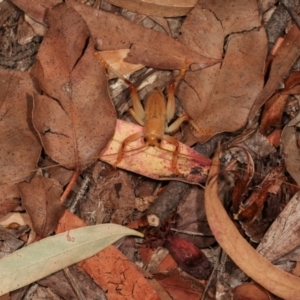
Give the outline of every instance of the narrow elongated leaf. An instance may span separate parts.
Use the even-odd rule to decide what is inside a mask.
[[[72,230],[53,236],[44,239],[19,250],[5,257],[0,260],[0,295],[4,294],[24,286],[53,273],[68,266],[83,260],[94,255],[119,239],[127,235],[143,236],[138,232],[116,224],[101,224],[99,225],[85,227]]]

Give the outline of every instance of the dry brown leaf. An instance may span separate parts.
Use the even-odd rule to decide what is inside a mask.
[[[94,56],[94,50],[92,41],[85,23],[77,12],[64,4],[60,4],[53,9],[48,17],[50,27],[43,41],[32,73],[37,80],[44,94],[36,95],[33,115],[34,125],[39,134],[46,152],[52,159],[65,167],[80,171],[94,161],[105,146],[113,134],[116,118],[116,114],[107,91],[107,80],[104,68],[99,64]]]
[[[222,248],[231,258],[241,270],[259,284],[274,294],[284,299],[293,300],[300,299],[300,278],[292,275],[274,266],[254,249],[247,242],[240,234],[235,226],[230,219],[225,210],[218,195],[218,183],[219,161],[219,151],[217,151],[210,170],[208,183],[205,190],[205,205],[208,222],[217,241]]]
[[[62,0],[12,0],[13,3],[27,14],[31,16],[32,18],[41,23],[45,23],[45,16],[46,12],[55,6],[55,5],[62,2]]]
[[[173,1],[167,0],[132,0],[128,1],[126,0],[108,0],[108,2],[112,4],[123,8],[130,11],[142,14],[159,16],[166,17],[172,17],[183,16],[187,14],[193,8],[197,1],[198,0],[171,0]]]
[[[150,66],[154,68],[167,69],[181,69],[187,59],[190,63],[194,63],[196,68],[201,69],[220,62],[219,57],[209,58],[202,55],[198,52],[193,51],[172,38],[155,31],[133,23],[119,16],[103,11],[97,10],[73,0],[66,0],[67,6],[72,6],[82,17],[86,22],[90,30],[93,37],[96,41],[98,50],[115,50],[119,49],[130,48],[130,52],[126,60],[128,62]]]
[[[36,233],[40,238],[45,237],[52,233],[57,226],[58,222],[64,211],[60,198],[63,190],[59,183],[55,179],[51,178],[48,178],[38,175],[32,179],[30,183],[23,182],[19,184],[22,199],[22,203],[27,212],[32,220],[33,228]]]
[[[286,168],[289,173],[297,183],[300,186],[300,173],[299,168],[300,156],[299,139],[299,135],[298,131],[300,119],[300,113],[298,116],[290,121],[285,127],[282,132],[281,142],[283,149],[283,154],[285,161]]]
[[[251,283],[247,283],[238,286],[233,289],[232,292],[234,298],[232,299],[237,300],[243,300],[247,299],[248,300],[274,300],[274,297],[273,297],[265,290],[259,286],[255,284]]]
[[[171,296],[173,300],[181,300],[183,299],[196,300],[200,299],[203,293],[204,287],[201,282],[191,279],[190,282],[187,278],[185,279],[181,275],[176,268],[174,270],[166,274],[158,273],[153,276],[165,289]]]
[[[0,197],[0,218],[5,216],[8,213],[14,210],[14,209],[20,205],[20,202],[16,199],[12,198],[4,199]]]
[[[199,127],[205,133],[209,132],[211,134],[197,134],[198,141],[203,142],[216,133],[227,131],[234,131],[245,125],[250,108],[263,87],[264,64],[267,48],[267,38],[263,28],[254,28],[260,26],[260,20],[256,1],[240,1],[232,0],[221,6],[216,7],[208,1],[203,4],[199,2],[187,17],[183,25],[180,40],[183,44],[190,45],[192,49],[209,57],[220,57],[223,51],[225,38],[227,38],[226,53],[222,66],[216,65],[204,70],[187,73],[184,81],[180,85],[178,93],[179,98],[183,104],[185,110],[196,122]],[[227,37],[231,32],[236,30],[244,33],[233,33]],[[233,19],[240,19],[238,23],[233,23]],[[189,144],[195,142],[194,138]]]
[[[2,142],[0,149],[0,199],[6,199],[18,197],[19,193],[13,184],[30,178],[34,172],[41,150],[41,145],[31,123],[32,97],[31,97],[33,86],[30,78],[28,72],[20,72],[1,69],[0,74],[1,89],[0,90],[0,138]]]
[[[276,54],[274,61],[272,63],[270,72],[268,80],[264,88],[258,97],[253,105],[249,114],[249,121],[252,121],[265,101],[269,99],[279,87],[280,83],[288,72],[300,54],[300,29],[295,25],[293,25],[287,34],[284,40]]]
[[[293,72],[292,72],[285,82],[285,87],[283,91],[281,92],[284,94],[300,94],[300,71],[295,71]]]
[[[264,135],[266,135],[271,127],[275,127],[275,128],[280,126],[283,112],[289,95],[280,93],[276,93],[278,94],[273,95],[266,103],[264,107],[261,119],[260,130],[260,132]]]

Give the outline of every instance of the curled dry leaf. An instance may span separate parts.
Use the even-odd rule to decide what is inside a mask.
[[[133,0],[129,1],[125,0],[108,0],[108,2],[131,11],[142,14],[166,17],[172,17],[183,16],[187,14],[193,8],[197,1],[195,0],[171,0],[173,1],[165,0]]]
[[[255,116],[258,112],[260,108],[273,94],[279,87],[280,83],[288,72],[300,54],[300,29],[294,24],[290,29],[276,54],[274,61],[272,63],[268,80],[264,88],[259,96],[255,101],[249,115],[249,121],[252,121]]]
[[[283,149],[283,156],[284,154],[286,168],[289,173],[297,183],[300,186],[300,179],[299,164],[300,156],[299,139],[299,135],[298,131],[300,119],[299,113],[298,116],[290,121],[283,130],[281,138],[281,142]]]
[[[203,133],[196,135],[198,141],[203,142],[216,133],[227,131],[234,131],[244,126],[253,103],[263,87],[264,73],[264,65],[267,49],[267,37],[264,29],[260,27],[260,18],[256,1],[242,1],[232,0],[220,5],[216,2],[208,1],[200,1],[187,17],[182,27],[182,34],[179,39],[183,44],[189,45],[195,51],[209,57],[222,57],[225,39],[227,38],[226,51],[222,66],[216,65],[200,71],[187,73],[184,82],[179,86],[178,95],[186,112],[195,120],[199,128],[203,129]],[[191,143],[195,142],[194,138]]]
[[[263,135],[267,135],[267,133],[269,133],[270,128],[279,128],[281,123],[281,121],[285,106],[289,96],[288,94],[276,93],[278,94],[273,95],[266,103],[264,107],[262,116],[261,118],[260,131]]]
[[[114,133],[116,114],[108,94],[106,72],[93,56],[94,50],[87,26],[76,11],[64,4],[60,4],[49,13],[48,20],[50,27],[44,39],[37,57],[38,60],[32,72],[44,94],[35,94],[33,115],[34,125],[39,134],[46,152],[52,159],[65,167],[80,171],[94,161]]]
[[[67,5],[72,7],[80,14],[87,24],[92,35],[96,41],[98,50],[115,50],[119,49],[130,48],[130,52],[127,57],[126,61],[137,64],[141,64],[162,69],[181,69],[187,59],[199,69],[205,68],[221,61],[218,57],[214,58],[210,58],[202,55],[198,52],[194,51],[175,40],[156,31],[143,27],[116,15],[107,12],[101,11],[85,5],[73,0],[66,0]]]
[[[205,190],[205,206],[207,215],[207,219],[211,229],[217,241],[222,248],[231,258],[241,270],[259,284],[277,296],[282,298],[291,300],[300,299],[300,278],[292,275],[274,266],[254,249],[247,242],[240,234],[237,229],[228,216],[218,196],[218,186],[219,156],[219,151],[216,152],[209,175],[208,183]]]
[[[48,178],[38,175],[32,179],[30,183],[24,182],[19,184],[22,199],[22,203],[27,212],[32,220],[33,228],[36,233],[40,238],[45,237],[52,233],[57,226],[58,222],[64,211],[62,204],[59,200],[63,190],[59,183],[54,178]]]
[[[179,155],[177,165],[180,175],[175,175],[172,165],[172,160],[174,148],[174,145],[163,141],[162,147],[166,150],[156,148],[151,146],[143,147],[145,145],[142,139],[140,139],[135,142],[130,143],[127,148],[133,150],[126,151],[121,161],[117,166],[124,169],[158,180],[170,180],[174,179],[196,184],[204,181],[210,166],[210,159],[204,156],[183,144],[180,143]],[[110,142],[100,156],[100,159],[113,165],[116,161],[117,155],[123,141],[127,137],[137,132],[141,132],[144,128],[138,125],[120,120],[117,121],[115,134]]]
[[[41,146],[31,123],[32,95],[33,86],[28,73],[24,72],[8,71],[1,68],[0,73],[1,90],[0,88],[0,138],[2,142],[0,149],[0,199],[16,198],[19,197],[19,193],[14,184],[30,178],[34,172],[41,150]]]

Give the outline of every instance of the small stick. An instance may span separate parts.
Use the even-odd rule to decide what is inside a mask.
[[[156,227],[160,226],[167,217],[173,210],[178,204],[182,197],[189,187],[189,184],[183,183],[184,182],[171,181],[163,193],[163,194],[158,197],[154,204],[149,210],[147,214],[147,219],[150,226],[154,226]]]
[[[60,200],[63,204],[64,203],[67,197],[74,186],[78,177],[80,173],[80,171],[77,167],[73,174],[68,184],[61,197],[60,196]]]

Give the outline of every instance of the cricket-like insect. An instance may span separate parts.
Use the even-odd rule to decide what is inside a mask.
[[[168,102],[161,90],[157,88],[150,92],[147,98],[146,103],[144,108],[137,93],[137,89],[134,84],[109,66],[102,58],[101,61],[105,68],[113,73],[128,84],[130,91],[133,104],[133,108],[128,110],[137,123],[144,127],[142,132],[135,133],[125,138],[118,152],[117,158],[114,166],[117,166],[121,161],[126,150],[127,145],[143,137],[145,143],[145,147],[152,146],[165,150],[161,145],[163,140],[168,142],[175,146],[172,158],[172,168],[176,174],[180,174],[177,168],[177,164],[179,152],[179,142],[173,137],[165,133],[171,133],[178,129],[181,124],[185,121],[189,121],[194,128],[198,131],[200,131],[195,122],[186,114],[181,116],[169,125],[175,114],[175,95],[174,97],[175,88],[180,81],[184,77],[189,63],[185,63],[178,76],[171,81],[168,88]]]

